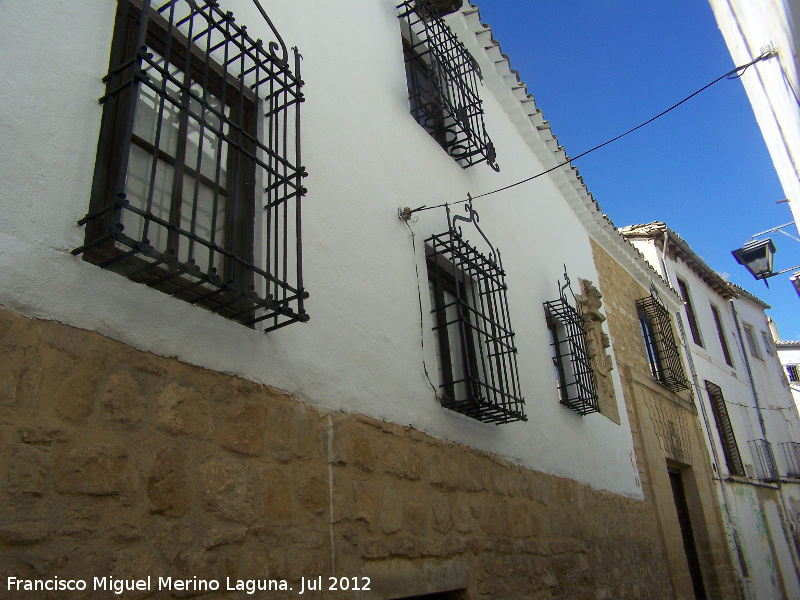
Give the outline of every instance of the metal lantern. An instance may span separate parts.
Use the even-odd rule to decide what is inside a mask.
[[[742,265],[757,279],[765,279],[773,275],[773,258],[776,250],[772,240],[768,238],[760,241],[753,241],[746,243],[743,247],[733,251],[732,253],[737,262]]]

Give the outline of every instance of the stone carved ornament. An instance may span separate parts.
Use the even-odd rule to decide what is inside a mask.
[[[614,398],[613,382],[609,376],[613,368],[613,362],[607,350],[610,346],[609,336],[603,332],[602,323],[607,319],[600,310],[602,303],[602,296],[600,292],[591,281],[580,279],[582,293],[575,296],[585,320],[585,326],[587,337],[588,351],[591,357],[598,393],[603,398]]]

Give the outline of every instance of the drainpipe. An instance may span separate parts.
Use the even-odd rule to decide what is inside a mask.
[[[730,508],[731,502],[728,497],[729,491],[722,479],[719,469],[720,462],[718,452],[714,442],[710,422],[702,395],[702,388],[699,382],[688,340],[681,316],[678,315],[677,320],[678,328],[685,354],[697,400],[696,404],[700,407],[706,434],[713,457],[713,463],[716,467],[716,474],[712,471],[712,479],[716,480],[719,484],[723,509],[728,520],[734,545],[736,550],[736,558],[740,569],[734,569],[742,596],[746,598],[752,598],[751,582],[750,578],[743,576],[747,571],[743,561],[743,555],[739,535],[733,520],[733,516]],[[668,245],[669,230],[665,228],[662,252],[659,258],[662,274],[670,288],[674,289],[669,272],[666,266],[666,257]]]

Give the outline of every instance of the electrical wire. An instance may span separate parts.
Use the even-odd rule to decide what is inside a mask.
[[[744,65],[737,67],[712,81],[675,104],[646,121],[611,139],[562,162],[551,168],[532,176],[491,191],[472,196],[471,200],[480,198],[501,192],[531,181],[556,170],[616,141],[642,128],[670,112],[715,84],[724,79],[739,79],[749,67],[761,61],[770,59],[777,55],[776,51],[768,47],[755,59]],[[411,211],[416,212],[444,207],[449,203],[444,203],[432,206],[423,206]],[[470,201],[468,197],[449,204],[458,204]]]
[[[419,276],[418,264],[415,237],[415,233],[411,228],[408,222],[404,221],[411,234],[412,248],[413,252],[418,294],[419,311],[420,319],[420,342],[422,350],[422,362],[424,374],[435,395],[437,394],[436,388],[432,381],[427,368],[424,352],[424,313],[421,298],[421,288]]]

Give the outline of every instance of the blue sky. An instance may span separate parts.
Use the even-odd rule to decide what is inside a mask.
[[[493,32],[569,156],[575,156],[651,118],[736,66],[732,61],[707,0],[676,0],[666,3],[649,0],[562,0],[556,3],[515,0],[477,0],[483,21],[492,26]],[[729,253],[757,233],[792,220],[788,204],[776,204],[784,195],[741,82],[724,80],[650,125],[575,162],[590,191],[617,226],[665,220],[711,267],[774,307],[769,313],[778,324],[783,339],[800,339],[799,299],[785,274],[772,279],[769,290],[738,265]],[[800,264],[800,243],[774,233],[776,270]]]

